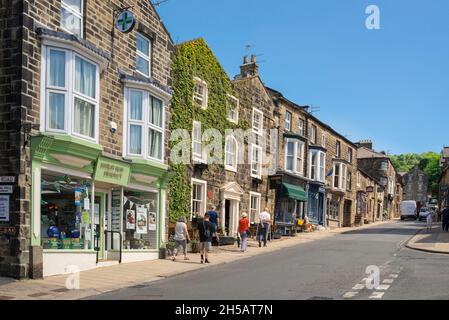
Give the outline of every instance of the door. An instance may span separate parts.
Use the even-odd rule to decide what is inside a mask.
[[[226,235],[229,235],[230,233],[230,220],[232,215],[231,212],[231,201],[229,200],[225,200],[225,229],[224,231]]]
[[[352,201],[346,200],[345,199],[344,206],[343,223],[343,227],[350,227],[351,225],[351,217],[352,205]]]
[[[105,232],[104,234],[105,226],[105,194],[96,192],[95,195],[94,210],[94,214],[95,234],[96,238],[95,242],[96,250],[98,250],[98,256],[99,260],[104,260],[106,255],[105,254]]]
[[[324,226],[324,195],[323,193],[319,193],[318,208],[318,210],[319,224]]]

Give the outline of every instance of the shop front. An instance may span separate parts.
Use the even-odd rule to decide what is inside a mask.
[[[325,222],[326,202],[326,190],[322,184],[318,183],[309,183],[308,198],[308,213],[307,215],[311,224],[319,225],[324,226]]]
[[[32,137],[32,203],[31,208],[32,232],[31,245],[43,248],[43,275],[47,276],[91,269],[103,264],[157,259],[159,246],[163,237],[163,220],[165,216],[165,191],[168,180],[168,169],[165,165],[146,162],[125,161],[108,158],[101,155],[102,149],[99,145],[68,136],[55,134]]]
[[[288,174],[280,174],[282,175],[270,176],[270,188],[276,189],[275,211],[274,218],[274,223],[275,229],[283,236],[291,235],[295,231],[297,219],[304,219],[306,214],[306,206],[308,198],[306,190],[307,186],[307,182],[295,177],[291,176]]]

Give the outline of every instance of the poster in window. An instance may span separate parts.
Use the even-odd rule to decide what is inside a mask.
[[[147,209],[144,207],[141,207],[137,208],[137,228],[136,230],[137,234],[147,234],[148,227],[147,214]]]
[[[80,188],[76,188],[74,193],[75,195],[75,202],[74,200],[75,206],[81,206],[81,198],[82,190]]]
[[[136,212],[133,210],[127,210],[126,213],[126,229],[129,230],[135,230],[136,228]]]
[[[3,222],[8,222],[10,219],[10,206],[9,208],[10,200],[10,196],[8,195],[1,195],[0,198],[0,221]]]
[[[149,214],[148,221],[149,219],[148,226],[148,230],[151,231],[155,231],[157,230],[156,221],[156,214],[151,212]]]

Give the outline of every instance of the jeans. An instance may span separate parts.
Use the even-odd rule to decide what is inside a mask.
[[[246,252],[247,249],[248,235],[246,231],[245,232],[241,232],[240,235],[240,236],[242,240],[241,246],[241,250],[242,252]]]
[[[445,222],[443,222],[442,228],[443,226],[443,231],[444,231],[448,232],[449,230],[449,223]]]
[[[268,223],[264,223],[262,228],[259,227],[259,232],[258,236],[259,244],[263,241],[265,247],[267,244],[267,239],[269,227],[269,225]]]

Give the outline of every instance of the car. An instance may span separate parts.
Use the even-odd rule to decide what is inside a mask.
[[[426,219],[429,214],[433,214],[432,213],[429,208],[425,207],[424,207],[420,209],[419,215],[418,217],[419,221],[422,221]]]
[[[416,220],[417,214],[416,215],[417,209],[417,205],[416,201],[403,201],[400,206],[401,220],[410,219]]]

